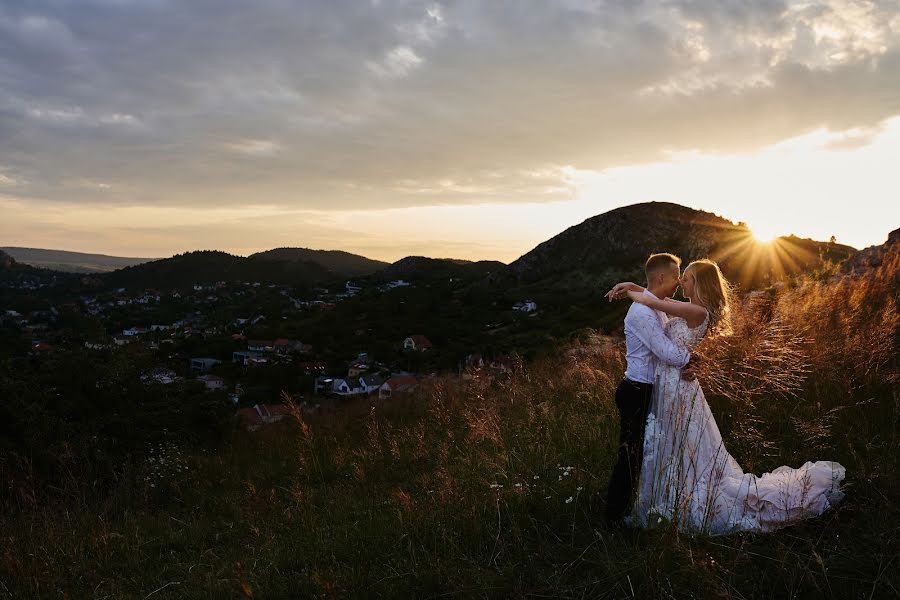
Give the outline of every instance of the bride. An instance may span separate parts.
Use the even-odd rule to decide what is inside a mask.
[[[646,422],[643,454],[638,492],[633,511],[633,523],[643,527],[651,527],[665,520],[675,523],[681,530],[715,535],[743,531],[767,532],[821,514],[844,496],[839,487],[846,469],[836,461],[807,462],[797,469],[783,466],[760,476],[746,473],[728,452],[698,381],[682,379],[680,369],[659,362],[656,371],[651,408]],[[610,292],[611,297],[627,297],[671,316],[665,328],[666,336],[691,350],[709,331],[712,336],[727,330],[729,307],[729,285],[714,261],[698,260],[687,266],[680,281],[686,302],[643,294],[644,288],[629,282],[617,284]]]

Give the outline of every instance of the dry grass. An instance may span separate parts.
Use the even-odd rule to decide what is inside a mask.
[[[809,459],[835,459],[848,467],[848,498],[834,511],[776,534],[711,538],[685,536],[672,526],[650,531],[610,531],[601,526],[606,483],[612,464],[618,423],[612,394],[623,370],[622,349],[595,335],[556,356],[493,378],[483,373],[468,381],[436,377],[406,401],[361,403],[333,413],[309,415],[295,407],[292,423],[250,436],[240,433],[224,449],[185,455],[189,468],[148,488],[140,462],[109,495],[81,494],[79,502],[41,502],[0,515],[0,597],[194,598],[275,597],[406,597],[807,598],[890,597],[898,595],[898,434],[896,269],[896,264],[865,280],[805,281],[738,306],[734,336],[704,342],[702,383],[730,451],[748,471],[759,472]]]

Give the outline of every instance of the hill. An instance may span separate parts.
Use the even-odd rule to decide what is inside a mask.
[[[57,250],[17,247],[5,247],[0,248],[18,262],[41,268],[74,273],[102,273],[125,267],[156,260],[151,258],[123,257]]]
[[[253,254],[247,257],[252,260],[260,260],[294,262],[308,262],[317,264],[338,276],[345,277],[355,277],[369,275],[391,264],[343,251],[333,250],[317,250],[305,248],[277,248],[270,250]]]
[[[624,276],[641,276],[640,268],[647,256],[654,252],[673,252],[685,262],[706,257],[716,260],[730,280],[745,289],[753,289],[794,274],[816,270],[831,262],[841,262],[856,250],[848,246],[790,236],[780,238],[768,244],[757,242],[746,225],[732,222],[715,214],[670,203],[650,202],[621,207],[591,218],[542,243],[509,265],[510,272],[522,284],[544,288],[590,288]]]
[[[160,260],[129,267],[102,275],[103,281],[110,286],[168,289],[186,287],[196,284],[210,284],[219,281],[250,281],[296,285],[308,285],[333,280],[336,275],[317,263],[306,261],[284,261],[251,259],[217,251],[195,251]]]
[[[872,246],[859,251],[852,255],[841,267],[841,274],[860,275],[869,274],[874,270],[885,265],[900,262],[900,228],[890,232],[886,242],[880,245]]]
[[[412,281],[427,279],[444,279],[454,277],[475,277],[480,278],[494,272],[501,272],[506,269],[506,265],[498,261],[478,261],[474,262],[465,260],[444,258],[439,259],[420,256],[408,256],[397,261],[376,273],[376,277],[384,280],[403,279]]]

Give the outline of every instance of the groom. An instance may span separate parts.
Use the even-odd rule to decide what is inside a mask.
[[[641,465],[645,424],[649,408],[657,361],[683,368],[690,360],[689,352],[671,341],[665,334],[663,328],[667,320],[666,314],[639,303],[632,303],[623,322],[626,341],[626,369],[624,378],[616,390],[615,399],[620,417],[620,435],[617,460],[609,482],[606,509],[606,519],[609,524],[617,524],[631,511],[634,487]],[[660,298],[671,297],[679,285],[681,260],[670,253],[651,254],[644,266],[647,283],[644,293]]]

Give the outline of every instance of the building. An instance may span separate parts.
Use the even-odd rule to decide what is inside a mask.
[[[378,395],[379,399],[386,399],[398,394],[408,393],[414,391],[418,385],[418,381],[416,377],[411,375],[395,375],[390,378],[381,385],[378,389]]]
[[[216,365],[220,364],[222,361],[215,359],[202,357],[204,358],[192,358],[191,360],[190,367],[192,371],[204,372],[209,370]]]
[[[433,347],[432,343],[424,335],[416,334],[405,338],[403,345],[404,350],[419,351],[425,351]]]
[[[211,391],[222,390],[226,388],[225,380],[221,377],[215,375],[208,374],[202,375],[196,378],[204,384],[207,391]]]

